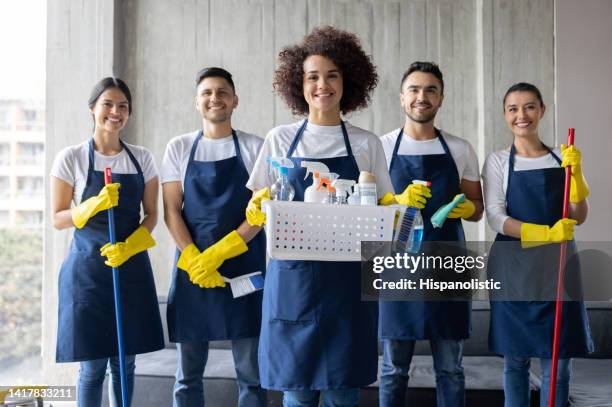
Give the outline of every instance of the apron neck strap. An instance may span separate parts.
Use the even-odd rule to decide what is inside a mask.
[[[94,147],[94,141],[93,136],[89,141],[88,153],[89,157],[88,174],[92,174],[95,170],[95,166],[94,162],[95,158]],[[121,139],[119,139],[120,144],[127,154],[131,161],[135,167],[139,175],[144,175],[140,165],[136,159],[131,151]]]
[[[400,146],[403,136],[403,127],[400,128],[394,147],[394,148],[389,166],[389,171],[392,168]],[[441,132],[438,128],[434,128],[435,135],[439,140],[446,155],[450,156],[453,159],[447,144],[444,139]]]
[[[199,143],[203,136],[203,130],[200,130],[197,135],[192,145],[189,158],[189,162],[192,162],[194,159],[196,150]],[[237,136],[236,132],[232,127],[232,138],[234,145],[237,158],[242,161],[241,153]]]
[[[300,139],[304,132],[308,123],[308,119],[305,119],[298,130],[293,140],[287,153],[287,158],[291,158],[296,149]],[[348,135],[344,121],[341,121],[340,125],[341,125],[342,132],[346,150],[348,156],[352,157],[353,155]]]
[[[515,161],[516,149],[514,142],[513,142],[510,149],[509,163],[508,172],[508,185],[510,185],[511,178],[514,172]],[[547,146],[543,143],[541,142],[542,145],[548,152],[556,160],[559,165],[561,165],[561,161],[553,151]],[[508,192],[509,188],[507,188]]]

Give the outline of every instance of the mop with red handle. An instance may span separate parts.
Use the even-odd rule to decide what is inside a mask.
[[[122,325],[122,317],[120,295],[119,276],[119,272],[118,268],[114,267],[112,269],[113,277],[114,299],[117,333],[120,368],[121,396],[122,406],[125,407],[129,406],[129,401],[127,395],[127,383],[125,363],[125,358]],[[113,208],[108,208],[109,239],[111,244],[116,244]],[[106,167],[104,172],[106,185],[112,183],[112,176],[110,167]]]
[[[552,363],[550,377],[549,400],[548,407],[554,407],[555,403],[557,374],[557,370],[559,351],[559,341],[562,321],[563,309],[564,281],[567,242],[563,241],[560,245],[560,249],[557,290],[555,308],[555,314],[553,340]],[[569,201],[571,170],[571,165],[565,168],[565,178],[563,208],[563,218],[568,218],[569,214]],[[569,128],[568,133],[567,147],[574,145],[574,128]]]

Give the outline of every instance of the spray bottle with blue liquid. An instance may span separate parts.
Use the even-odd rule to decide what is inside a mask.
[[[278,170],[278,178],[273,184],[270,189],[270,195],[273,200],[288,201],[292,201],[295,194],[295,190],[288,178],[288,168],[293,168],[294,164],[290,159],[282,157],[269,157],[267,161],[270,163],[271,171],[275,169]]]
[[[417,254],[420,250],[423,237],[423,233],[424,223],[419,209],[415,207],[407,207],[402,219],[395,246],[396,252],[404,253]],[[429,186],[432,184],[427,181],[417,180],[413,180],[411,183]]]

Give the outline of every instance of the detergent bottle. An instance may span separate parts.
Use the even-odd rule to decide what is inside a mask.
[[[317,203],[323,202],[327,199],[328,193],[327,188],[320,188],[320,182],[321,174],[329,173],[329,168],[323,163],[315,161],[302,161],[301,166],[306,168],[306,175],[304,179],[306,179],[310,173],[313,175],[313,181],[311,185],[307,187],[304,193],[304,202]]]
[[[359,177],[358,184],[359,182],[360,200],[360,204],[364,205],[377,206],[377,196],[376,183],[375,176],[371,173],[367,171],[361,171]]]
[[[348,203],[347,199],[347,195],[349,195],[352,187],[355,183],[355,180],[337,179],[332,182],[332,186],[335,190],[335,199],[334,204],[346,204]]]
[[[295,190],[288,179],[288,168],[293,168],[294,166],[292,161],[287,158],[283,158],[269,157],[268,160],[271,166],[271,171],[278,169],[278,177],[271,187],[270,190],[270,195],[273,200],[292,201],[295,194]]]

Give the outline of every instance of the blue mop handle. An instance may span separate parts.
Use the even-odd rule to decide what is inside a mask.
[[[114,267],[112,269],[113,277],[114,299],[115,310],[117,330],[118,347],[119,353],[120,370],[121,392],[122,407],[126,407],[130,405],[127,396],[127,383],[125,363],[125,358],[122,325],[122,316],[120,296],[120,291],[119,272],[118,268]],[[116,244],[114,221],[114,215],[113,208],[108,208],[109,239],[111,244]],[[106,167],[104,172],[105,174],[105,185],[112,183],[112,176],[110,167]]]

